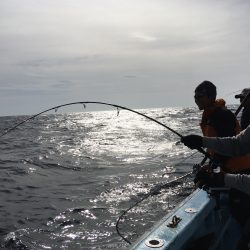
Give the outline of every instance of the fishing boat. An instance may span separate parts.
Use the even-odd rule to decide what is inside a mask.
[[[240,229],[238,224],[234,218],[230,214],[228,203],[228,195],[226,191],[211,189],[208,192],[203,190],[197,189],[173,210],[159,221],[155,226],[136,241],[130,249],[133,250],[148,250],[157,249],[161,250],[165,249],[170,250],[203,250],[207,249],[230,250],[236,249],[237,243],[240,236]]]

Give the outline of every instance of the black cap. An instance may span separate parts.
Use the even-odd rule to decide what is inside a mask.
[[[240,94],[235,95],[235,97],[236,99],[241,98],[245,98],[250,91],[250,88],[244,88]]]

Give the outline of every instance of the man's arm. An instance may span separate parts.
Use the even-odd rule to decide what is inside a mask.
[[[244,155],[248,153],[250,153],[250,126],[248,126],[246,130],[243,131],[238,135],[234,137],[217,138],[205,137],[202,138],[202,142],[204,147],[213,149],[214,150],[221,154],[228,156],[237,156]]]

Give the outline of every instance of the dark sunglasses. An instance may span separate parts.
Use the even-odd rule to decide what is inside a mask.
[[[206,95],[204,94],[195,94],[194,97],[196,99],[202,98]]]

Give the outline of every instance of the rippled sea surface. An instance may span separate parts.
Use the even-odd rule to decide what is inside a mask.
[[[189,150],[179,143],[179,137],[161,126],[136,114],[122,110],[118,114],[116,110],[108,110],[99,112],[59,113],[44,115],[26,123],[11,132],[0,138],[0,161],[1,165],[0,186],[0,243],[2,249],[127,249],[129,245],[116,233],[116,221],[123,212],[138,201],[158,184],[166,183],[191,171],[192,165],[202,159],[202,155]],[[163,190],[157,195],[151,196],[126,213],[118,225],[122,235],[132,243],[158,220],[171,210],[193,190],[192,177],[187,177]],[[162,108],[137,110],[165,124],[181,134],[199,133],[200,112],[195,108]],[[8,128],[26,118],[24,115],[14,117],[0,117],[1,130]]]

